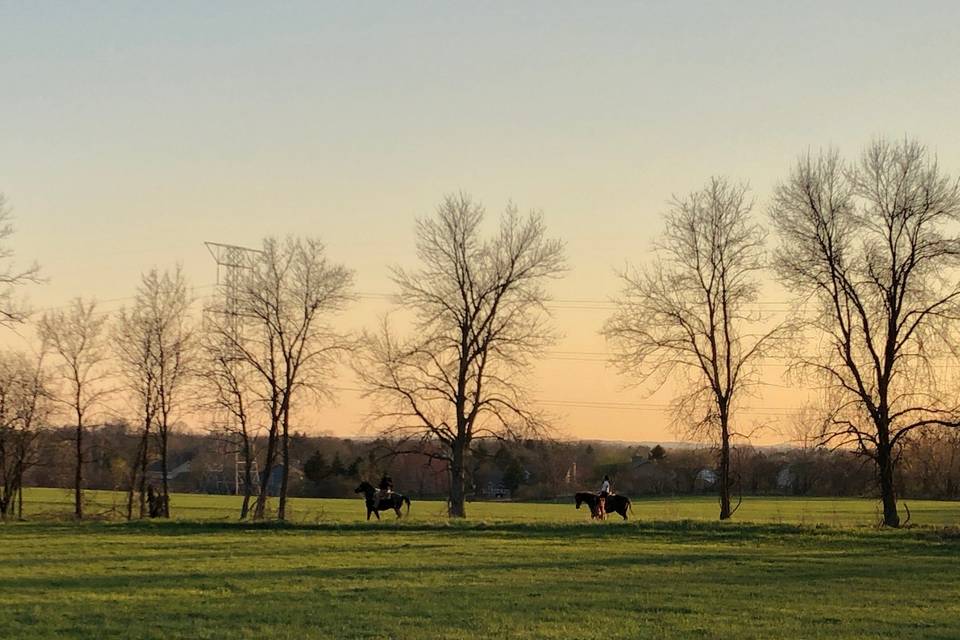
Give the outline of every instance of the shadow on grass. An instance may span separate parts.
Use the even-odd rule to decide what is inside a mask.
[[[51,532],[97,533],[170,536],[216,535],[227,533],[309,532],[379,536],[412,532],[459,535],[515,535],[527,538],[548,538],[599,539],[651,536],[675,538],[679,534],[686,540],[702,539],[744,541],[774,538],[795,537],[840,539],[853,537],[859,540],[871,539],[880,542],[901,542],[909,540],[947,542],[960,542],[960,527],[921,526],[901,529],[879,529],[871,527],[843,527],[822,524],[812,525],[774,523],[718,522],[695,520],[614,522],[608,523],[579,522],[567,523],[438,520],[425,522],[419,521],[290,523],[272,520],[258,522],[230,520],[170,520],[102,521],[89,522],[61,521],[33,521],[0,526],[0,536],[6,532],[36,535]]]

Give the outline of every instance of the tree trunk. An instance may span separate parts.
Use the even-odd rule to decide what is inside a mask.
[[[248,436],[243,436],[243,454],[245,463],[244,478],[244,495],[240,517],[242,520],[247,518],[249,511],[249,505],[252,492],[252,463],[251,448]]]
[[[139,491],[139,516],[141,520],[147,516],[146,491],[146,473],[148,461],[148,456],[149,440],[147,434],[145,434],[140,459],[138,463],[140,466]]]
[[[6,482],[4,482],[4,486],[0,488],[0,519],[6,520],[7,513],[13,499],[13,489],[7,486]]]
[[[130,474],[127,495],[127,510],[126,517],[128,521],[132,520],[133,502],[137,477],[137,465],[139,461],[139,451],[137,457],[138,457]]]
[[[877,451],[877,461],[883,511],[883,525],[891,527],[900,527],[900,522],[897,506],[894,478],[894,462],[891,447],[886,436],[886,429],[880,432],[880,441]]]
[[[732,516],[730,494],[730,445],[728,417],[725,413],[721,412],[721,441],[719,473],[720,520],[727,520]]]
[[[78,414],[78,424],[76,428],[76,463],[74,484],[75,502],[75,517],[81,520],[83,516],[82,481],[83,447],[83,432],[82,419]]]
[[[452,454],[452,459],[450,465],[450,485],[448,515],[453,518],[466,518],[465,505],[465,484],[464,451],[465,447],[463,443],[458,441],[454,443]]]
[[[143,485],[145,472],[145,458],[146,454],[148,431],[146,427],[141,436],[130,477],[130,484],[128,492],[127,511],[127,519],[132,520],[134,494],[138,493],[138,480],[139,482],[139,504],[140,502],[139,516],[142,520],[145,514],[145,510],[143,494],[144,489]]]
[[[168,447],[167,428],[165,424],[160,435],[162,486],[162,505],[161,507],[162,517],[169,518],[169,497],[168,474]]]
[[[264,518],[266,503],[269,487],[269,480],[272,470],[276,448],[277,430],[277,425],[274,423],[268,436],[267,448],[264,467],[261,473],[261,485],[259,494],[254,507],[254,520],[259,520]]]
[[[289,407],[285,405],[283,419],[281,439],[282,470],[280,491],[278,509],[278,520],[285,521],[289,471]]]

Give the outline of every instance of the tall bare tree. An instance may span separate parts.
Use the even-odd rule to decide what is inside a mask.
[[[677,424],[689,429],[694,437],[706,437],[718,444],[720,519],[729,519],[733,511],[730,498],[732,479],[730,448],[735,414],[745,390],[756,381],[756,361],[765,353],[780,330],[755,311],[764,261],[765,231],[753,220],[746,186],[733,184],[722,178],[712,178],[703,189],[673,200],[665,217],[666,229],[655,247],[654,258],[643,268],[628,268],[622,275],[623,291],[614,314],[602,329],[613,348],[621,372],[654,391],[668,382],[679,386],[674,402]]]
[[[75,472],[74,476],[75,518],[83,518],[83,469],[86,462],[84,436],[94,413],[111,390],[107,385],[105,330],[107,317],[96,312],[96,302],[76,298],[68,308],[51,311],[43,315],[39,323],[39,331],[42,342],[60,360],[55,372],[64,386],[54,398],[75,419]]]
[[[186,280],[179,266],[173,272],[153,269],[143,274],[132,310],[120,312],[117,324],[117,338],[114,343],[127,385],[136,405],[142,426],[141,438],[128,492],[128,518],[132,515],[133,495],[138,488],[141,518],[144,514],[146,468],[148,464],[151,434],[156,438],[161,466],[161,513],[169,518],[168,453],[169,432],[176,411],[181,406],[194,352],[194,335],[189,316],[190,299]]]
[[[542,419],[528,408],[521,377],[537,354],[554,339],[547,323],[545,282],[560,276],[565,268],[562,242],[548,238],[541,213],[521,216],[511,204],[500,220],[499,230],[490,237],[483,237],[484,208],[464,194],[446,196],[433,217],[417,220],[417,254],[422,265],[411,272],[397,267],[393,274],[400,306],[413,314],[412,336],[399,339],[385,323],[380,333],[370,336],[355,369],[377,407],[372,417],[398,449],[421,452],[446,463],[450,477],[449,516],[465,517],[465,463],[474,439],[505,436],[542,428]]]
[[[778,188],[769,214],[780,240],[775,262],[781,281],[798,296],[797,316],[803,319],[810,339],[796,355],[797,367],[818,377],[828,391],[829,410],[821,441],[854,448],[875,462],[885,525],[900,526],[893,474],[905,439],[915,430],[934,425],[953,427],[960,425],[960,406],[935,369],[938,358],[952,352],[954,323],[960,316],[960,240],[955,226],[960,218],[960,186],[941,172],[934,157],[918,142],[876,140],[865,149],[858,163],[846,164],[835,150],[800,159],[787,179]]]
[[[157,373],[158,410],[157,415],[157,430],[162,476],[162,509],[164,517],[169,517],[169,462],[168,451],[169,433],[184,403],[186,388],[190,380],[195,362],[196,350],[194,331],[189,313],[191,299],[182,269],[178,266],[173,272],[167,271],[159,275],[155,269],[147,273],[143,280],[143,288],[153,301],[151,308],[156,347],[154,360]]]
[[[21,284],[40,282],[40,267],[35,263],[24,267],[18,267],[13,261],[14,251],[5,243],[14,232],[11,222],[11,214],[4,195],[0,192],[0,325],[8,326],[23,321],[27,315],[26,311],[15,295],[15,289]]]
[[[330,393],[334,364],[338,355],[350,347],[349,340],[332,326],[330,318],[348,304],[353,276],[351,271],[328,260],[322,243],[316,240],[291,238],[281,241],[274,238],[265,238],[261,250],[242,279],[236,308],[243,321],[243,331],[237,334],[227,317],[210,317],[208,328],[219,342],[249,371],[251,388],[267,419],[267,441],[260,490],[254,509],[254,519],[264,518],[271,475],[279,459],[281,467],[281,481],[277,517],[285,520],[290,466],[289,439],[295,401],[305,396],[321,397]]]
[[[127,503],[127,519],[133,518],[134,497],[138,497],[140,518],[145,517],[147,512],[146,497],[146,475],[150,457],[150,443],[156,417],[158,401],[156,369],[154,365],[154,342],[149,320],[148,303],[142,290],[137,293],[137,301],[131,310],[122,309],[118,314],[115,339],[113,345],[119,364],[119,368],[124,384],[140,423],[140,434],[136,457],[130,473]]]
[[[256,457],[255,444],[259,429],[256,421],[259,415],[251,381],[252,376],[250,368],[229,344],[217,336],[216,331],[205,331],[203,336],[200,363],[198,369],[200,402],[199,409],[210,415],[212,433],[233,448],[233,452],[242,459],[244,492],[240,516],[242,520],[248,517],[254,484],[254,469]]]
[[[12,515],[22,516],[23,502],[23,478],[27,470],[39,462],[37,443],[49,414],[50,405],[42,354],[34,360],[19,352],[1,352],[0,357],[0,518],[6,518]]]

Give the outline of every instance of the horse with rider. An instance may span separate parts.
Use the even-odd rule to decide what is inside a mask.
[[[611,512],[619,514],[624,520],[628,519],[628,511],[632,513],[632,504],[628,496],[615,494],[612,489],[612,484],[608,475],[604,475],[599,492],[579,492],[575,493],[576,508],[580,509],[581,505],[586,504],[590,510],[591,518],[602,520],[606,519],[607,514]]]
[[[355,489],[355,493],[363,493],[367,510],[367,521],[374,514],[379,521],[381,511],[393,509],[399,519],[402,515],[401,508],[406,504],[406,514],[409,515],[410,505],[410,498],[394,491],[392,478],[385,474],[381,479],[379,485],[375,487],[365,480]]]

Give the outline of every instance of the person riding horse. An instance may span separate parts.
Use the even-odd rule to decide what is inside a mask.
[[[367,511],[367,521],[374,515],[379,520],[381,510],[394,510],[398,518],[402,517],[401,508],[405,504],[408,515],[410,508],[410,499],[400,493],[393,491],[393,484],[388,475],[381,480],[379,489],[367,481],[362,481],[356,489],[354,493],[363,493]]]
[[[381,502],[381,500],[390,500],[394,487],[392,477],[384,473],[379,484],[378,491],[376,494],[373,508],[378,510]]]
[[[597,508],[600,520],[605,519],[606,513],[606,498],[612,493],[610,480],[608,475],[605,475],[598,494]]]

